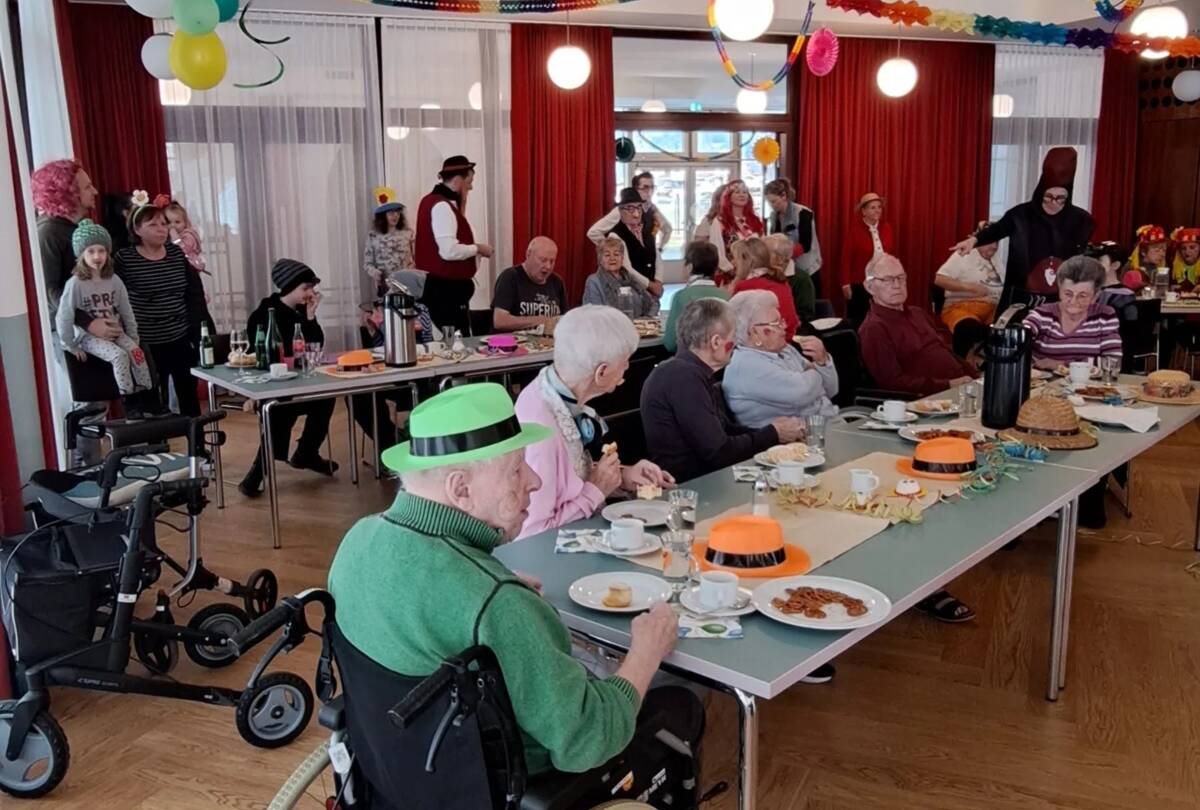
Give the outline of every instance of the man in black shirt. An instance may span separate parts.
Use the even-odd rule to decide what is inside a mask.
[[[643,202],[637,191],[631,188],[621,190],[618,206],[620,221],[610,233],[619,238],[625,243],[630,266],[652,283],[656,280],[657,260],[658,251],[652,237],[647,240],[643,223]]]
[[[493,326],[496,331],[513,331],[544,326],[547,333],[551,333],[556,322],[567,308],[563,281],[554,271],[558,250],[557,246],[549,237],[537,236],[529,242],[525,260],[522,264],[506,269],[497,279],[493,301]]]
[[[314,288],[321,281],[311,268],[301,262],[290,259],[279,259],[272,268],[271,275],[278,292],[262,300],[248,320],[247,335],[254,339],[259,328],[267,330],[270,313],[274,312],[276,325],[287,357],[292,357],[292,340],[297,324],[306,342],[323,343],[325,335],[315,316],[322,296]],[[314,401],[275,406],[272,410],[270,429],[275,460],[288,460],[293,468],[311,470],[331,477],[338,468],[338,463],[321,457],[319,451],[327,436],[336,399],[324,399]],[[240,492],[247,497],[258,497],[263,479],[264,448],[260,448],[252,466],[238,486]],[[292,429],[300,416],[305,416],[305,424],[293,455],[287,459]]]

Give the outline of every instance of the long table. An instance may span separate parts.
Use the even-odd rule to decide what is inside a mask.
[[[895,606],[889,620],[941,588],[1043,520],[1058,515],[1058,543],[1050,620],[1049,679],[1057,683],[1065,632],[1068,564],[1074,551],[1076,507],[1079,495],[1096,479],[1094,473],[1081,469],[1038,465],[1021,474],[1019,482],[1004,480],[993,493],[962,503],[939,505],[925,512],[925,523],[895,525],[812,572],[843,577],[872,585],[887,594]],[[742,619],[744,637],[739,640],[681,640],[663,667],[683,678],[733,694],[739,708],[739,807],[745,810],[756,807],[758,743],[757,734],[757,700],[776,697],[800,681],[802,677],[864,639],[882,625],[845,632],[819,632],[782,625],[756,613]],[[581,577],[602,571],[645,570],[617,558],[593,554],[555,555],[555,530],[500,547],[495,554],[509,567],[540,577],[544,593],[571,630],[615,652],[628,650],[630,618],[582,608],[567,597],[570,584]],[[728,468],[687,484],[699,493],[698,516],[701,520],[750,501],[752,485],[735,483]],[[831,429],[826,438],[826,467],[831,468],[880,449],[879,439]],[[580,527],[605,525],[595,518],[574,525]],[[802,544],[804,538],[788,538]]]
[[[243,397],[258,405],[260,438],[265,457],[264,482],[268,497],[273,549],[282,548],[273,442],[270,430],[271,413],[279,405],[345,397],[350,413],[349,421],[351,473],[352,482],[358,483],[358,450],[354,436],[353,395],[382,393],[407,388],[415,405],[419,398],[418,382],[430,380],[447,380],[453,378],[497,376],[547,365],[554,359],[552,350],[516,356],[500,356],[465,360],[454,364],[420,365],[409,368],[389,369],[379,373],[354,377],[335,377],[319,372],[286,380],[257,382],[250,381],[264,372],[219,366],[211,369],[193,368],[192,375],[208,383],[208,409],[216,411],[218,390],[222,389]],[[213,449],[218,508],[224,508],[224,481],[221,448],[217,446]],[[658,350],[662,345],[662,338],[643,338],[634,357]],[[484,338],[465,338],[467,350],[472,351],[483,342]],[[379,436],[379,426],[375,423],[373,435]],[[376,478],[380,472],[376,464]]]

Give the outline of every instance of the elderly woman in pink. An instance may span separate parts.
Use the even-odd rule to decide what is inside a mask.
[[[641,484],[674,485],[674,478],[654,464],[645,460],[623,467],[616,452],[604,453],[606,424],[587,403],[616,389],[622,383],[631,356],[638,346],[638,336],[629,318],[613,307],[586,304],[565,314],[556,326],[554,359],[520,395],[515,406],[518,420],[543,424],[555,431],[552,439],[526,448],[526,461],[542,480],[542,488],[532,493],[527,518],[519,535],[523,537],[593,516],[608,497],[621,490],[634,493]]]

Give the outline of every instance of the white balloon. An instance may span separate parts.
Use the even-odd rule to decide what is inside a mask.
[[[1172,90],[1175,96],[1181,101],[1188,103],[1200,100],[1200,70],[1187,70],[1178,74],[1173,81]]]
[[[172,34],[161,33],[153,35],[145,40],[141,50],[141,59],[144,66],[149,73],[160,80],[173,80],[175,76],[169,64],[168,52],[172,39]]]
[[[126,0],[129,6],[138,13],[151,18],[160,19],[172,17],[173,13],[172,4],[172,0]]]

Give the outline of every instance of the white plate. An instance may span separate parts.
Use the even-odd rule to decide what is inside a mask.
[[[670,586],[664,579],[644,573],[630,572],[607,572],[586,576],[572,583],[569,589],[569,597],[579,605],[601,611],[615,613],[634,613],[649,609],[655,603],[669,601],[672,591]],[[630,606],[621,608],[608,607],[601,602],[607,594],[610,585],[617,582],[628,584],[632,591],[632,600]]]
[[[1091,387],[1103,387],[1116,389],[1122,400],[1127,401],[1137,400],[1140,391],[1136,387],[1117,384],[1118,385],[1100,384],[1090,382],[1082,385],[1073,383],[1069,383],[1065,386],[1068,391],[1085,400],[1096,402],[1104,402],[1105,398],[1094,396],[1086,395],[1078,393],[1079,389]]]
[[[810,474],[805,474],[800,484],[786,484],[778,480],[778,476],[776,471],[773,470],[766,473],[766,478],[770,486],[777,489],[781,486],[791,486],[800,489],[811,489],[816,487],[819,483],[818,479],[814,476]]]
[[[887,596],[873,587],[857,582],[836,577],[805,575],[768,581],[754,591],[753,602],[760,613],[782,623],[809,629],[840,631],[874,625],[888,619],[892,605]],[[830,605],[825,608],[828,615],[826,619],[812,619],[800,614],[785,614],[771,605],[773,598],[786,598],[785,589],[804,586],[834,590],[853,598],[861,599],[867,606],[867,613],[858,617],[849,617],[841,605]]]
[[[875,421],[892,425],[908,424],[917,421],[920,416],[916,413],[909,410],[903,419],[896,420],[887,419],[878,409],[872,413],[871,418]]]
[[[821,466],[825,463],[825,458],[822,453],[815,451],[810,451],[806,457],[797,461],[805,469]],[[760,452],[754,456],[754,461],[758,464],[765,467],[776,467],[777,465],[769,460],[768,456],[769,450]]]
[[[918,427],[906,426],[899,430],[898,435],[902,438],[911,442],[917,443],[926,440],[920,436],[922,433],[949,429],[961,430],[972,434],[972,443],[976,445],[986,443],[988,440],[985,435],[977,431],[969,431],[963,428]]]
[[[940,401],[946,401],[950,403],[947,409],[941,410],[927,407],[927,401],[921,400],[910,404],[909,406],[914,411],[921,415],[928,416],[946,416],[957,415],[959,411],[958,404],[951,400],[937,400]]]
[[[750,589],[743,587],[738,588],[739,599],[748,599],[747,605],[739,609],[710,609],[704,606],[699,599],[699,585],[680,591],[679,598],[680,604],[687,610],[694,614],[700,614],[707,617],[721,618],[747,615],[754,612],[756,608],[753,603],[753,595]]]
[[[644,533],[641,544],[635,548],[619,550],[607,545],[603,539],[602,539],[595,545],[605,553],[619,557],[631,557],[638,556],[662,549],[662,544],[661,540],[658,536],[648,533]]]
[[[601,516],[610,523],[618,519],[627,518],[634,518],[642,521],[647,527],[658,526],[665,526],[671,509],[670,504],[661,500],[655,500],[635,499],[607,505],[601,512]]]

